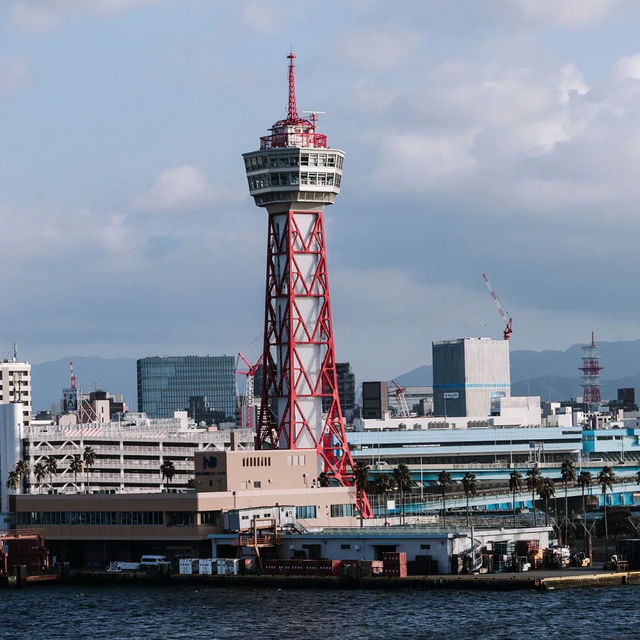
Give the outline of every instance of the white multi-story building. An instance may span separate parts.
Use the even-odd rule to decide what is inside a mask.
[[[0,404],[22,403],[23,407],[23,421],[26,426],[30,423],[32,398],[31,397],[31,364],[24,362],[20,362],[14,357],[3,360],[0,364]]]
[[[194,474],[194,454],[198,451],[230,449],[233,437],[235,447],[253,449],[254,432],[247,430],[221,431],[198,428],[187,417],[185,412],[176,412],[175,418],[165,419],[148,419],[145,414],[127,414],[126,419],[116,422],[69,425],[33,425],[24,429],[24,457],[30,465],[29,493],[73,493],[86,491],[108,493],[140,493],[159,492],[166,489],[185,490],[192,486]],[[88,446],[92,448],[96,455],[94,465],[74,473],[72,465],[75,456],[82,456]],[[34,470],[38,462],[46,463],[50,457],[56,460],[58,472],[37,479]],[[175,469],[175,476],[169,481],[162,477],[161,466],[171,460]]]

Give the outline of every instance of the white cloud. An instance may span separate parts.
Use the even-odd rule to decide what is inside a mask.
[[[212,187],[200,168],[189,165],[184,165],[165,170],[157,177],[147,190],[134,201],[135,209],[157,212],[172,212],[191,211],[222,200],[226,198],[226,194]]]
[[[122,11],[149,4],[154,4],[158,0],[14,0],[9,9],[9,20],[20,30],[29,33],[43,33],[56,28],[64,17],[72,13],[85,12],[89,11],[104,14],[115,14]]]
[[[368,71],[380,71],[392,69],[404,61],[420,43],[420,38],[418,32],[412,29],[395,29],[386,24],[383,28],[362,29],[348,32],[341,39],[335,47],[340,59]]]
[[[570,28],[581,28],[590,26],[599,22],[606,18],[614,8],[621,4],[620,0],[514,0],[526,20]]]
[[[614,69],[614,76],[617,81],[631,80],[640,80],[640,53],[629,56],[620,58],[616,63]]]
[[[4,57],[0,56],[0,93],[11,91],[25,84],[28,78],[28,64],[25,58],[21,57]]]

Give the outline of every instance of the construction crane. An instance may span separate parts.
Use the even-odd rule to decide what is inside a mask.
[[[241,427],[251,429],[255,426],[253,417],[254,409],[254,380],[255,374],[262,364],[263,358],[262,354],[254,365],[251,365],[242,353],[238,353],[237,368],[239,359],[243,361],[248,369],[236,369],[235,375],[246,375],[246,382],[244,398],[241,409]]]
[[[505,309],[488,278],[486,274],[483,273],[482,275],[490,294],[496,305],[501,318],[505,323],[505,327],[503,330],[503,334],[504,340],[509,340],[513,331],[512,326],[512,318],[509,313]]]
[[[391,381],[395,388],[394,392],[398,405],[398,409],[401,417],[409,417],[410,413],[407,402],[405,393],[407,388],[397,384],[394,380]]]

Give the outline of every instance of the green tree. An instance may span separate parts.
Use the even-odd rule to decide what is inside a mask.
[[[86,471],[87,479],[87,492],[89,492],[90,482],[90,473],[94,466],[96,461],[97,455],[94,449],[90,446],[86,446],[83,451],[82,456],[82,460]]]
[[[404,464],[400,463],[393,471],[393,477],[397,488],[400,493],[401,497],[402,512],[401,513],[402,522],[404,523],[406,519],[405,516],[405,493],[411,489],[411,476],[409,468]]]
[[[44,462],[47,472],[49,476],[51,491],[53,494],[53,477],[58,471],[58,461],[54,456],[50,455],[44,458]]]
[[[555,488],[554,483],[552,479],[547,477],[542,477],[539,483],[538,482],[537,492],[540,498],[544,500],[545,510],[545,526],[548,526],[548,500],[555,495]]]
[[[581,471],[577,478],[577,484],[581,487],[582,501],[582,521],[585,534],[585,550],[587,553],[590,548],[590,537],[591,535],[586,525],[586,505],[585,494],[586,488],[590,487],[593,481],[592,474],[587,471]]]
[[[532,469],[528,470],[526,474],[526,482],[527,490],[531,492],[533,509],[534,521],[534,526],[537,526],[537,515],[535,501],[535,496],[538,489],[542,480],[542,477],[538,468],[536,464]]]
[[[170,485],[171,481],[175,475],[176,471],[174,463],[172,460],[166,460],[161,464],[160,469],[163,480],[167,480],[167,487]]]
[[[46,475],[47,475],[47,471],[46,464],[39,460],[34,466],[34,474],[36,482],[38,489],[38,493],[40,493],[41,487],[42,482]]]
[[[318,486],[323,487],[329,487],[330,485],[330,479],[327,473],[325,472],[321,472],[318,477]]]
[[[68,468],[74,473],[74,483],[76,486],[76,492],[77,490],[77,474],[82,472],[83,468],[83,461],[80,455],[76,454],[73,458]]]
[[[522,475],[518,470],[514,470],[510,473],[509,482],[509,488],[512,493],[512,521],[514,529],[516,525],[516,507],[515,509],[516,493],[520,492],[522,488]]]
[[[607,489],[613,491],[613,484],[616,480],[616,474],[610,466],[605,466],[599,473],[597,479],[598,484],[600,485],[603,497],[604,513],[605,552],[605,561],[608,561],[608,530],[607,507]]]
[[[359,460],[354,463],[354,477],[357,494],[359,499],[358,504],[362,503],[363,496],[366,490],[369,478],[370,467],[363,461]],[[360,526],[363,527],[363,522],[364,518],[362,509],[360,509]]]
[[[386,473],[382,473],[377,479],[375,485],[375,491],[382,496],[383,504],[384,502],[385,524],[389,523],[388,522],[387,495],[393,490],[393,483],[391,477]]]
[[[21,459],[16,462],[15,467],[15,471],[18,477],[22,482],[23,487],[26,485],[25,481],[28,477],[30,472],[30,467],[28,461]]]
[[[561,477],[564,485],[565,503],[564,534],[564,545],[568,544],[568,486],[569,482],[576,482],[576,474],[574,464],[572,460],[567,458],[562,462],[561,471]]]
[[[470,496],[475,496],[476,494],[477,484],[476,475],[470,472],[466,472],[462,479],[462,483],[463,489],[466,499],[466,526],[469,527],[470,525],[470,519],[469,502]]]
[[[11,470],[8,474],[6,484],[7,488],[13,491],[15,491],[19,488],[20,484],[20,476],[15,470]]]
[[[452,477],[450,473],[443,470],[438,475],[437,479],[437,483],[441,489],[441,494],[443,509],[443,525],[446,526],[446,488],[452,484]]]

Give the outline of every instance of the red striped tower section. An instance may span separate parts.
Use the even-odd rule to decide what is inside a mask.
[[[305,118],[299,116],[296,103],[294,68],[295,55],[290,53],[288,70],[289,96],[287,117],[271,126],[269,135],[260,138],[260,150],[243,154],[250,192],[257,206],[264,207],[268,214],[268,225],[262,397],[256,428],[256,447],[289,449],[318,455],[318,473],[326,473],[333,483],[343,486],[354,486],[354,463],[346,440],[345,425],[338,394],[323,212],[324,206],[334,203],[340,189],[344,152],[327,146],[327,137],[316,132],[316,115]],[[358,495],[357,506],[366,518],[372,515],[366,494]],[[323,398],[331,398],[329,410],[323,415]]]

